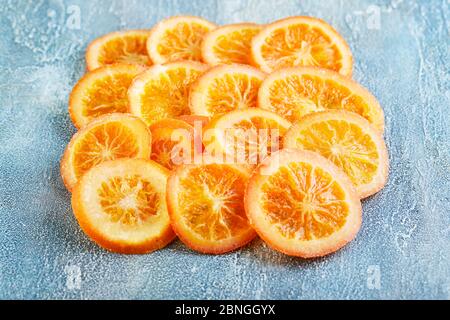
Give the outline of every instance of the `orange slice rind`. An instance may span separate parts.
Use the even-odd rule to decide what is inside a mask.
[[[255,237],[255,233],[248,223],[244,209],[243,200],[246,185],[250,172],[242,167],[232,165],[205,162],[204,164],[180,166],[170,175],[167,186],[167,201],[172,225],[175,232],[182,241],[190,248],[197,251],[210,254],[222,254],[236,249],[245,245]]]
[[[152,66],[135,78],[128,91],[129,109],[131,113],[143,119],[149,125],[159,120],[167,118],[175,118],[182,115],[190,114],[189,103],[189,91],[192,84],[200,75],[208,69],[208,66],[201,63],[190,61],[181,61],[169,63],[165,65],[156,65]]]
[[[197,17],[187,16],[177,16],[162,21],[153,28],[147,42],[147,47],[148,53],[152,61],[156,64],[161,64],[169,62],[184,60],[202,61],[201,54],[201,44],[205,35],[218,26],[206,20]]]
[[[212,31],[205,36],[202,45],[202,53],[203,61],[211,65],[228,64],[236,63],[237,64],[251,64],[251,41],[256,34],[262,29],[262,26],[254,23],[241,23],[237,24],[226,25],[218,28]]]
[[[329,109],[340,109],[354,112],[364,117],[376,127],[382,133],[384,129],[384,112],[377,100],[369,91],[354,81],[335,72],[325,69],[310,67],[294,67],[280,70],[269,75],[261,85],[258,95],[258,107],[275,112],[283,116],[292,122],[298,121],[305,115],[312,112],[321,111]]]
[[[77,128],[81,128],[97,117],[111,113],[124,113],[128,112],[128,100],[127,91],[133,80],[136,76],[146,69],[141,66],[126,64],[115,64],[96,69],[96,70],[86,73],[78,82],[73,89],[69,98],[69,113],[74,124]]]
[[[200,115],[210,117],[238,109],[243,109],[257,106],[258,89],[266,76],[267,75],[257,69],[249,66],[233,64],[234,65],[223,65],[212,68],[201,76],[197,80],[191,87],[189,103],[191,112],[196,115]]]
[[[146,66],[150,66],[152,63],[148,57],[146,45],[150,30],[130,30],[126,31],[113,32],[96,39],[87,47],[86,56],[87,69],[90,71],[94,70],[100,67],[116,63],[124,63],[141,65]]]
[[[98,118],[92,121],[80,130],[73,136],[64,153],[61,163],[61,172],[62,178],[68,190],[71,191],[79,179],[91,168],[103,162],[120,158],[138,158],[149,159],[151,152],[151,134],[145,123],[139,118],[126,114],[113,113]]]
[[[309,114],[291,127],[283,138],[283,146],[287,148],[297,148],[316,152],[330,160],[344,171],[355,185],[358,193],[362,199],[380,191],[386,183],[388,174],[388,153],[382,137],[376,128],[371,125],[367,120],[356,114],[348,111],[333,110]]]
[[[114,252],[130,254],[140,254],[150,252],[162,248],[172,241],[175,237],[170,224],[165,197],[168,171],[150,160],[136,159],[120,159],[112,161],[105,162],[88,171],[80,180],[73,191],[72,202],[73,211],[83,231],[94,241],[103,248]]]
[[[245,206],[250,223],[262,239],[271,247],[288,255],[306,258],[320,257],[336,251],[344,246],[356,236],[361,224],[361,203],[353,185],[345,173],[328,160],[315,153],[301,150],[283,149],[267,158],[253,173],[249,181],[245,198]]]

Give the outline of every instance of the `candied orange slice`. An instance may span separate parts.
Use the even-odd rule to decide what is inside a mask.
[[[281,138],[287,131],[292,124],[275,113],[257,108],[247,108],[249,109],[236,110],[214,118],[205,128],[203,136],[203,140],[205,145],[205,152],[209,155],[225,160],[225,162],[235,162],[241,164],[245,163],[252,165],[258,163],[273,151],[277,151],[281,147],[280,142]]]
[[[146,69],[140,66],[127,64],[115,64],[96,69],[96,70],[86,73],[78,82],[75,86],[70,95],[69,102],[69,112],[74,125],[78,128],[83,127],[93,119],[105,114],[121,112],[122,113],[128,112],[128,100],[127,91],[133,80],[137,75]]]
[[[177,118],[178,119],[186,122],[195,128],[196,124],[199,124],[201,128],[205,127],[209,122],[209,117],[196,115],[182,115]]]
[[[116,113],[97,118],[81,129],[73,136],[66,149],[61,162],[61,174],[64,182],[68,190],[72,190],[79,179],[91,168],[105,161],[121,158],[138,158],[149,159],[151,152],[151,134],[148,128],[144,122],[138,118],[127,114],[122,114]]]
[[[217,27],[215,24],[197,17],[185,16],[179,16],[167,19],[160,22],[153,28],[147,42],[147,47],[148,53],[152,61],[156,64],[161,64],[169,62],[184,60],[202,61],[201,54],[201,44],[205,35]]]
[[[222,26],[212,31],[205,36],[202,45],[202,55],[204,62],[213,65],[237,63],[238,64],[251,64],[251,41],[256,34],[262,29],[262,26],[254,23],[241,23]]]
[[[209,122],[210,118],[205,116],[193,115],[183,115],[176,118],[183,121],[184,121],[190,125],[194,128],[194,147],[196,151],[195,155],[194,156],[202,153],[204,149],[204,146],[202,140],[203,134],[203,130]]]
[[[246,168],[225,164],[212,163],[208,161],[200,165],[184,165],[177,167],[168,180],[167,191],[167,200],[171,222],[175,232],[186,245],[194,250],[211,254],[220,254],[228,252],[243,246],[249,242],[255,237],[255,233],[248,223],[245,212],[243,199],[248,177],[250,173]]]
[[[72,195],[72,205],[74,213],[83,231],[94,241],[103,248],[114,252],[130,254],[142,254],[162,248],[174,239],[175,235],[171,227],[165,198],[166,192],[166,183],[169,171],[150,160],[136,159],[127,159],[126,158],[105,162],[91,169],[82,177],[76,186]]]
[[[189,164],[194,162],[195,150],[198,150],[200,156],[202,149],[202,145],[200,139],[198,148],[195,148],[194,135],[194,127],[184,121],[176,119],[163,119],[151,125],[150,128],[152,135],[152,150],[151,159],[171,170],[176,166],[182,164]]]
[[[289,255],[309,258],[322,256],[336,251],[344,246],[356,236],[361,224],[361,204],[357,193],[352,183],[342,170],[335,166],[332,162],[313,152],[301,150],[284,149],[266,158],[263,162],[254,172],[249,181],[245,199],[245,206],[249,221],[261,238],[274,249]]]
[[[383,132],[384,128],[384,114],[382,109],[375,97],[366,89],[354,81],[335,72],[324,69],[309,67],[298,67],[284,69],[269,75],[261,85],[258,96],[258,105],[260,108],[276,112],[292,122],[299,120],[305,115],[312,112],[321,111],[328,109],[340,109],[354,112],[364,117],[376,127],[379,131]]]
[[[316,152],[330,160],[347,174],[355,185],[358,193],[362,199],[380,191],[386,183],[388,172],[388,156],[386,147],[382,137],[376,128],[371,125],[367,120],[352,112],[337,110],[332,110],[308,115],[289,129],[283,139],[283,146],[287,148],[297,148]]]
[[[193,114],[211,117],[220,114],[239,109],[243,109],[257,106],[257,98],[259,88],[266,75],[257,69],[249,66],[233,64],[234,65],[225,65],[214,67],[204,74],[192,85],[190,93],[190,109]]]
[[[268,25],[264,28],[252,40],[251,50],[253,63],[264,71],[269,72],[283,68],[298,66],[314,66],[329,69],[340,73],[345,76],[351,76],[353,63],[352,54],[348,45],[338,32],[325,22],[319,19],[310,17],[298,16],[284,19]]]
[[[86,54],[87,69],[91,71],[100,67],[117,63],[124,63],[148,66],[152,64],[148,56],[146,45],[150,30],[130,30],[124,31],[113,32],[96,39],[88,46]]]
[[[204,72],[208,69],[208,66],[197,62],[188,61],[172,62],[165,65],[156,65],[151,67],[137,77],[135,79],[129,89],[128,94],[130,112],[135,115],[140,117],[149,125],[159,120],[167,118],[175,118],[181,115],[190,114],[189,105],[189,91],[192,83]]]

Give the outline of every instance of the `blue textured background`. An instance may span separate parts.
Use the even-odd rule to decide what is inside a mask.
[[[0,0],[0,298],[184,298],[207,299],[275,298],[286,299],[337,298],[342,299],[367,298],[450,298],[450,174],[449,1],[381,1],[232,0],[90,1],[24,1]],[[383,191],[364,202],[364,222],[357,239],[336,254],[315,261],[304,261],[279,254],[267,248],[258,240],[242,250],[223,256],[197,255],[177,241],[164,250],[144,256],[123,256],[105,252],[89,241],[80,230],[71,212],[69,194],[65,189],[59,176],[59,159],[74,130],[67,112],[67,98],[72,87],[84,72],[84,52],[88,43],[97,36],[118,29],[150,27],[162,18],[176,14],[200,15],[221,24],[248,20],[263,23],[294,14],[312,15],[325,19],[342,33],[352,48],[355,59],[354,78],[372,91],[384,108],[387,126],[385,135],[390,152],[391,169],[389,183]],[[79,8],[81,21],[79,29],[73,18]],[[371,279],[378,274],[381,280],[379,288]]]

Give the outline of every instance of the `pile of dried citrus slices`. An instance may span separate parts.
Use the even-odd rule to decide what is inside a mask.
[[[327,23],[312,17],[292,17],[266,25],[247,23],[219,26],[200,18],[181,16],[164,20],[151,29],[115,32],[95,40],[88,47],[86,57],[88,71],[76,85],[70,95],[69,112],[74,124],[79,130],[71,139],[61,162],[61,172],[64,183],[72,193],[72,207],[80,226],[91,239],[108,250],[123,253],[145,253],[164,247],[177,236],[190,248],[204,253],[221,254],[242,247],[258,235],[271,247],[286,254],[306,258],[322,256],[340,249],[356,236],[362,221],[361,200],[383,189],[388,175],[388,154],[383,138],[384,122],[383,110],[373,95],[352,79],[352,54],[344,39]]]

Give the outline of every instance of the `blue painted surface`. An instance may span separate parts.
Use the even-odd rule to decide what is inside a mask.
[[[450,171],[449,4],[447,0],[423,1],[292,1],[231,0],[91,1],[23,1],[1,0],[0,8],[0,298],[157,298],[231,299],[252,298],[305,299],[450,298]],[[304,261],[273,252],[257,240],[244,249],[224,256],[197,255],[177,241],[164,250],[144,256],[123,256],[105,252],[89,241],[80,230],[71,212],[70,197],[59,176],[59,159],[74,130],[67,112],[67,99],[72,87],[85,71],[83,54],[88,43],[96,37],[113,30],[150,27],[162,18],[176,14],[200,15],[220,24],[243,21],[267,22],[294,14],[312,15],[326,20],[342,33],[352,48],[355,59],[354,78],[372,91],[384,108],[386,116],[386,138],[390,153],[391,166],[389,183],[383,191],[364,202],[364,222],[357,239],[336,254],[315,261]],[[78,29],[76,18],[79,9],[81,21]]]

